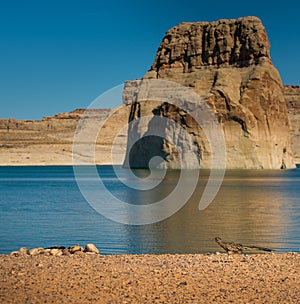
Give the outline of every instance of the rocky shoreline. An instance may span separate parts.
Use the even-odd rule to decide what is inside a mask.
[[[9,255],[17,257],[22,256],[34,256],[38,255],[51,256],[49,255],[58,256],[74,254],[99,254],[99,251],[97,247],[93,244],[86,244],[84,248],[83,246],[76,244],[78,245],[70,246],[67,248],[64,246],[55,246],[47,248],[39,247],[31,249],[25,248],[26,247],[22,247],[17,251],[12,251]]]
[[[254,254],[248,255],[200,254],[127,255],[73,254],[56,256],[43,254],[31,255],[27,252],[18,256],[12,255],[0,255],[0,303],[7,303],[174,303],[300,303],[300,253]]]

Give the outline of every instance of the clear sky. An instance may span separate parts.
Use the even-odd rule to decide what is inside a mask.
[[[47,0],[6,1],[0,0],[0,35],[1,39],[0,56],[0,103],[1,109],[0,118],[37,119],[58,113],[86,107],[99,95],[107,90],[128,80],[141,78],[150,67],[155,57],[156,51],[166,31],[182,21],[211,21],[253,15],[261,18],[266,28],[271,44],[271,56],[274,64],[280,72],[284,84],[300,84],[299,74],[300,68],[300,5],[298,1],[257,1],[183,0],[119,1],[73,0],[69,1]]]

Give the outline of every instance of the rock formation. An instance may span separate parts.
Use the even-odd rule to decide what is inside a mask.
[[[293,168],[294,164],[291,151],[288,116],[283,92],[283,88],[279,73],[273,65],[270,56],[270,46],[266,32],[260,20],[255,17],[246,17],[235,20],[222,20],[210,23],[204,22],[181,23],[168,31],[158,49],[154,63],[143,79],[160,79],[175,82],[189,88],[198,94],[211,108],[219,122],[226,142],[227,162],[227,168],[263,168],[268,169]],[[209,167],[210,163],[211,151],[201,132],[199,126],[190,123],[192,120],[189,114],[171,105],[166,101],[160,104],[144,101],[140,102],[138,95],[134,90],[136,83],[128,83],[124,95],[124,103],[132,102],[130,118],[131,123],[138,119],[143,115],[166,117],[172,119],[188,132],[193,138],[193,146],[183,138],[177,143],[188,152],[195,155],[200,159],[199,155],[203,155],[201,167]],[[178,168],[178,151],[165,140],[159,142],[153,138],[142,139],[150,126],[140,126],[138,122],[132,126],[141,138],[141,143],[131,153],[129,167],[143,167],[155,153],[164,158],[166,167],[173,168]],[[147,153],[151,146],[151,154]],[[171,134],[172,139],[177,136]],[[169,133],[176,132],[170,129]],[[134,132],[132,128],[129,133]]]
[[[297,163],[300,163],[300,89],[296,86],[287,86],[283,88],[279,74],[272,64],[270,57],[270,47],[266,32],[260,20],[254,17],[247,17],[234,20],[223,20],[212,22],[181,23],[168,31],[158,49],[154,63],[143,79],[156,79],[167,80],[179,84],[197,94],[209,105],[219,122],[226,141],[227,168],[293,168],[292,153]],[[116,136],[119,140],[114,145],[117,160],[119,164],[123,163],[126,148],[127,134],[124,130],[118,134],[129,119],[131,123],[129,135],[143,138],[133,149],[131,154],[127,153],[127,159],[132,167],[147,167],[149,160],[156,155],[165,159],[169,168],[181,167],[178,159],[183,158],[183,167],[193,167],[201,158],[201,167],[211,167],[211,148],[202,130],[189,113],[170,103],[166,99],[162,102],[141,99],[138,93],[138,81],[126,82],[123,94],[124,106],[117,111],[109,109],[88,110],[88,124],[95,128],[102,122],[108,118],[97,139],[96,150],[96,164],[112,164],[111,149]],[[81,109],[68,113],[63,113],[37,121],[6,119],[0,119],[0,165],[72,165],[72,147],[75,130],[85,110]],[[168,141],[149,136],[143,139],[150,125],[141,125],[137,119],[144,116],[168,118],[180,126],[189,136],[174,129],[166,128],[163,135],[176,141],[176,147]],[[87,147],[93,139],[87,136],[86,140]],[[84,152],[80,157],[83,163],[86,157]]]
[[[33,121],[29,120],[0,119],[0,165],[72,165],[72,143],[76,127],[85,110],[79,109],[69,113],[61,113],[51,117],[46,117],[42,120]],[[130,82],[125,85],[124,96],[125,107],[116,112],[105,124],[101,133],[97,141],[97,146],[101,153],[97,155],[97,164],[110,164],[111,146],[119,129],[120,125],[126,125],[130,111],[131,104],[133,100],[125,100],[126,97],[132,96],[129,91],[134,92],[133,82]],[[300,163],[300,87],[291,85],[289,86],[284,86],[284,91],[290,124],[290,133],[292,145],[292,150],[296,163]],[[119,141],[120,145],[118,148],[120,152],[117,157],[120,164],[123,163],[127,139],[127,133],[119,134]],[[99,109],[98,120],[95,119],[95,115],[91,115],[94,110],[89,115],[90,123],[95,125],[107,118],[112,109]],[[155,107],[148,101],[142,108],[151,107]],[[183,117],[177,112],[178,118],[183,120]],[[167,106],[159,104],[162,110]]]
[[[293,154],[295,162],[300,165],[300,90],[299,86],[288,85],[284,85],[284,93],[286,101],[288,111],[288,115],[290,124],[290,128],[291,144]]]

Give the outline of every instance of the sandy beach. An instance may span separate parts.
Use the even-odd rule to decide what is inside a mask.
[[[176,254],[158,255],[95,255],[89,254],[62,256],[18,256],[0,255],[0,303],[7,303],[300,303],[300,253],[269,253],[267,254],[236,255],[228,256],[224,254],[200,254],[180,255]]]

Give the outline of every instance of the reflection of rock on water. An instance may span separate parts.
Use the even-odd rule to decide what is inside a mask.
[[[152,227],[154,240],[147,240],[155,248],[164,249],[169,252],[173,250],[177,252],[193,253],[198,252],[210,252],[221,251],[214,241],[214,237],[218,235],[225,239],[275,249],[287,248],[292,245],[288,242],[298,236],[290,235],[297,222],[291,219],[291,214],[287,206],[292,205],[292,198],[283,193],[281,187],[286,181],[270,177],[265,179],[257,175],[259,171],[229,171],[215,200],[203,211],[198,210],[199,197],[201,196],[208,177],[209,171],[204,170],[200,175],[198,187],[188,203],[178,212],[164,221],[156,224]],[[178,172],[174,171],[166,178],[165,184],[160,186],[159,191],[153,191],[154,201],[157,195],[168,195],[171,180],[175,180]]]

